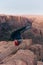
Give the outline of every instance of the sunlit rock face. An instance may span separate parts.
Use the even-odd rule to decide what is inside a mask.
[[[43,62],[39,61],[38,60],[37,65],[43,65]]]
[[[16,54],[11,57],[10,56],[10,60],[9,58],[5,64],[12,62],[10,63],[13,64],[11,63],[15,64],[16,62],[17,65],[21,64],[20,65],[24,64],[22,65],[36,65],[37,63],[37,58],[34,54],[34,53],[29,50],[18,50]],[[18,62],[18,63],[17,64],[17,62]]]
[[[41,31],[43,35],[43,20],[37,19],[36,18],[35,22],[32,23],[33,32],[37,34],[40,34],[40,30]]]
[[[15,47],[14,41],[0,41],[0,65],[23,65],[21,64],[26,65],[43,65],[43,44],[36,44],[34,43],[33,45],[32,39],[28,39],[27,41],[27,39],[23,39],[20,45],[16,46]]]
[[[36,53],[38,61],[43,61],[43,43],[42,45],[40,44],[35,44],[30,46],[30,50],[34,52],[35,55]]]
[[[19,59],[13,60],[6,63],[4,63],[4,65],[27,65],[27,63],[24,61]],[[3,65],[3,64],[2,65]]]

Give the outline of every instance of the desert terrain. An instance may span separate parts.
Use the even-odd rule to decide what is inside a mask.
[[[25,15],[21,16],[18,16],[6,15],[0,15],[0,65],[43,65],[43,16],[37,15],[29,15],[27,16],[28,15],[23,16]],[[17,40],[21,43],[20,44],[16,46],[15,44],[15,40]]]

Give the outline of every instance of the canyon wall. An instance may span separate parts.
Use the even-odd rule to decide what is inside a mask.
[[[30,25],[31,27],[32,28],[25,31],[22,33],[21,34],[22,38],[26,39],[31,38],[32,38],[36,39],[37,37],[37,39],[41,38],[42,41],[43,37],[43,16],[18,16],[4,15],[0,15],[0,40],[9,40],[10,37],[13,30],[15,31],[25,26],[29,26],[27,25],[32,24]],[[36,38],[34,38],[34,37],[35,37]]]
[[[11,33],[14,29],[15,32],[16,30],[28,25],[30,22],[27,18],[20,16],[10,16],[6,15],[8,16],[4,15],[0,15],[0,40],[8,40],[10,37]]]

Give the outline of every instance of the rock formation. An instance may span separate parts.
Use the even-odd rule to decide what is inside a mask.
[[[0,65],[43,65],[43,16],[14,16],[0,15]],[[12,41],[10,40],[9,42],[9,40],[11,37],[12,32],[14,31],[14,32],[18,30],[22,30],[20,29],[26,26],[30,26],[29,28],[27,27],[25,28],[27,29],[22,31],[24,32],[20,31],[22,32],[18,31],[22,34],[20,35],[21,37],[22,38],[17,41],[21,43],[17,46],[15,45],[14,40]]]

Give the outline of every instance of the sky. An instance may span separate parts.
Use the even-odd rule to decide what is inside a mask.
[[[43,0],[0,0],[0,14],[18,14],[16,15],[21,14],[27,14],[25,15],[32,14],[39,14],[43,15]]]

